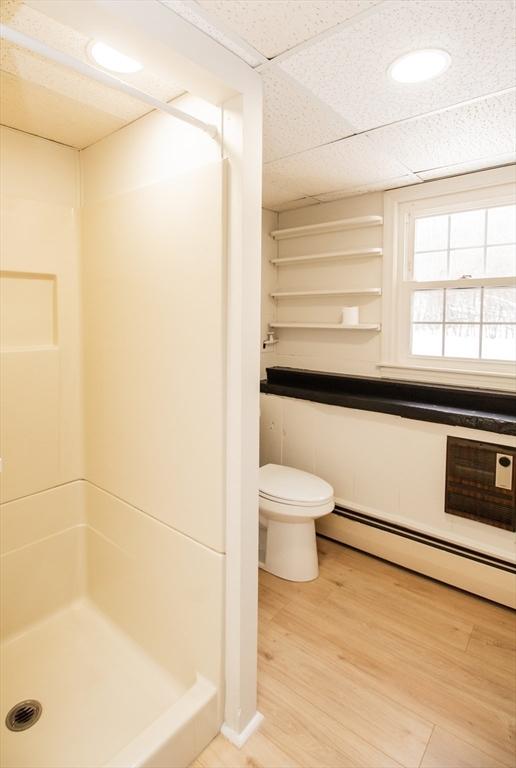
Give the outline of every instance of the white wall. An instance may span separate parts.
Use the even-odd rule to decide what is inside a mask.
[[[372,227],[283,240],[276,243],[267,234],[274,228],[285,228],[365,215],[383,215],[383,193],[374,193],[280,213],[276,224],[272,213],[265,210],[263,220],[265,233],[262,255],[262,274],[264,278],[264,292],[272,289],[286,291],[343,288],[382,288],[382,260],[376,257],[366,258],[351,257],[300,263],[278,267],[270,265],[269,260],[276,255],[280,258],[358,247],[382,247],[382,226]],[[262,366],[275,365],[371,376],[378,375],[377,364],[380,360],[380,334],[375,332],[310,329],[279,329],[277,333],[279,342],[270,353],[262,354]],[[381,298],[352,295],[345,297],[308,297],[270,300],[262,293],[263,315],[262,322],[265,326],[272,320],[302,322],[340,322],[341,306],[356,305],[360,306],[360,323],[381,323]]]
[[[319,475],[332,484],[338,502],[349,509],[360,511],[501,557],[516,558],[516,538],[512,532],[444,513],[446,450],[446,435],[516,447],[516,438],[482,431],[417,421],[391,415],[357,410],[270,395],[261,395],[261,463],[276,463],[288,465]]]
[[[78,153],[73,149],[8,128],[0,127],[1,169],[1,326],[2,332],[0,438],[3,471],[1,477],[1,500],[8,501],[82,477],[82,456],[79,298]]]

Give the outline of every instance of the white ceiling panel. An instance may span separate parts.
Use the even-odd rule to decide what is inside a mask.
[[[7,42],[3,40],[0,49],[0,71],[46,89],[65,98],[74,100],[80,110],[81,104],[97,109],[127,121],[133,120],[149,111],[149,107],[138,100],[99,83],[89,78],[57,64],[43,57]]]
[[[276,210],[278,205],[294,201],[306,196],[303,192],[296,180],[289,180],[271,171],[267,171],[268,165],[264,166],[262,193],[262,198],[264,207]]]
[[[398,161],[380,151],[365,135],[355,136],[266,164],[264,168],[266,179],[273,179],[279,184],[294,186],[298,193],[295,198],[303,195],[316,196],[320,193],[336,191],[346,188],[358,188],[390,179],[410,175],[409,171]]]
[[[62,24],[18,0],[0,0],[0,18],[2,22],[13,28],[37,39],[58,50],[91,65],[87,50],[90,39],[76,30]],[[126,81],[143,91],[147,92],[160,99],[169,100],[184,92],[184,88],[171,78],[166,80],[157,76],[145,66],[141,71],[130,75],[118,74],[119,78]],[[50,63],[45,59],[18,49],[17,63],[9,62],[13,57],[12,52],[14,48],[3,41],[1,53],[5,53],[2,62],[2,68],[11,73],[29,79],[35,74],[35,62],[40,61],[40,81],[47,77],[42,70],[50,69]],[[94,83],[86,78],[81,78],[84,83],[88,82],[109,95],[112,107],[112,112],[116,110],[117,101],[120,97],[120,104],[126,104],[128,97],[104,86]],[[77,85],[73,95],[77,100],[81,99],[81,86]],[[64,79],[68,73],[67,68],[54,66],[54,71],[60,70]],[[15,69],[23,66],[31,67],[31,74]],[[51,83],[39,82],[41,86],[53,87]],[[147,107],[140,111],[148,111]],[[90,87],[85,85],[85,90]]]
[[[124,120],[90,105],[80,102],[31,82],[24,80],[5,72],[0,71],[0,124],[30,133],[77,148],[86,147],[120,128],[124,125]]]
[[[342,117],[338,115],[277,68],[272,67],[263,71],[264,97],[264,161],[266,162],[349,136],[355,131]]]
[[[380,0],[198,0],[200,6],[225,24],[267,58],[272,58],[289,49],[378,4]]]
[[[2,119],[9,126],[73,146],[82,148],[148,112],[150,107],[140,101],[57,64],[37,54],[3,40],[0,49],[0,69],[2,77],[1,103]],[[0,0],[0,18],[3,23],[83,62],[91,63],[87,51],[90,38],[29,6],[20,0]],[[172,79],[163,79],[145,67],[139,72],[121,77],[139,89],[167,102],[185,90]]]
[[[511,154],[487,157],[476,161],[451,165],[446,167],[435,168],[427,171],[421,171],[418,175],[425,181],[463,174],[472,172],[516,163],[516,153],[509,153]],[[514,169],[515,173],[514,179],[516,183],[516,165]]]
[[[419,183],[421,183],[421,179],[413,174],[409,174],[404,176],[385,180],[377,183],[368,184],[361,187],[353,187],[351,193],[349,188],[328,193],[318,194],[315,199],[321,202],[329,202],[348,197],[351,195],[358,195],[377,191],[381,191],[403,187]]]
[[[387,0],[373,13],[365,15],[354,22],[286,57],[280,66],[346,119],[358,130],[365,130],[442,108],[511,87],[515,85],[516,57],[514,34],[515,22],[515,6],[512,0]],[[395,58],[414,49],[435,47],[447,50],[452,56],[451,66],[445,73],[431,81],[411,84],[396,83],[387,74],[387,69]]]
[[[212,23],[208,15],[205,10],[192,0],[159,0],[162,4],[168,7],[183,18],[198,28],[230,50],[254,68],[265,61],[264,57],[254,50],[251,46],[247,46],[244,41],[239,40],[235,34],[228,33],[228,30],[222,28],[219,20],[218,24]]]
[[[308,197],[304,197],[297,200],[291,201],[284,203],[276,204],[273,209],[277,212],[282,212],[315,205],[319,204],[321,202],[319,200],[314,198]]]
[[[479,159],[516,152],[516,114],[515,91],[503,94],[479,100],[472,103],[435,114],[428,115],[417,119],[384,127],[371,132],[368,136],[381,151],[391,153],[406,166],[415,172],[474,161]]]

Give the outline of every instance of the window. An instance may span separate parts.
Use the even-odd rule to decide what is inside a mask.
[[[410,352],[414,356],[431,356],[462,359],[508,361],[516,360],[516,287],[498,279],[516,277],[516,205],[504,205],[430,216],[415,216],[413,245],[410,250],[409,275],[412,279]],[[464,287],[475,280],[475,287]]]
[[[426,379],[454,383],[463,383],[458,374],[467,374],[472,385],[506,386],[502,379],[516,381],[516,189],[514,168],[501,168],[386,193],[384,223],[385,257],[384,268],[382,362],[380,367],[409,378],[418,376],[397,373],[396,369],[408,372],[422,369],[437,372]],[[483,376],[498,378],[491,383]]]

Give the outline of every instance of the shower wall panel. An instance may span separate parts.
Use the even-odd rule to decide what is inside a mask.
[[[218,161],[175,178],[86,204],[83,213],[83,274],[86,455],[86,478],[103,489],[220,552],[223,548],[224,436],[224,338],[223,285],[224,269],[222,215],[223,165]]]
[[[78,152],[50,141],[2,127],[0,131],[2,216],[0,270],[1,316],[1,349],[0,454],[3,460],[1,479],[1,500],[6,501],[47,489],[82,477],[82,442],[80,388],[80,328],[79,287]]]

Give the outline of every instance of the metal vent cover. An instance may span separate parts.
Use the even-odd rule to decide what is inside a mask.
[[[7,714],[5,722],[8,729],[12,731],[23,731],[29,728],[39,720],[42,712],[42,705],[37,700],[24,700],[13,706]]]

